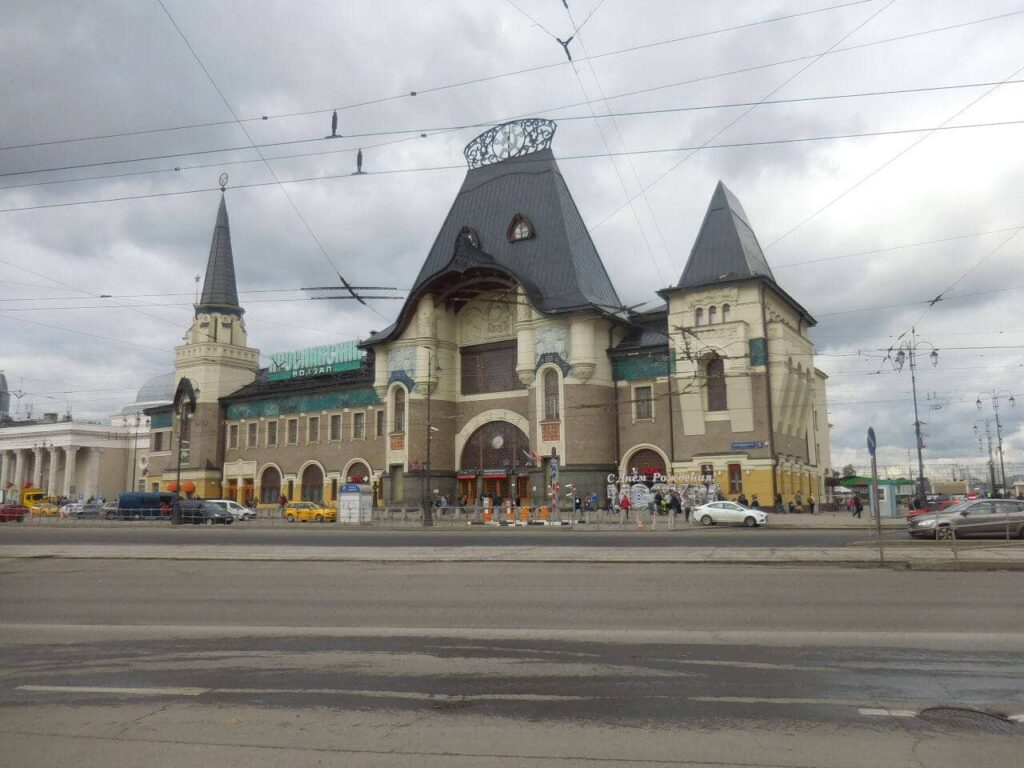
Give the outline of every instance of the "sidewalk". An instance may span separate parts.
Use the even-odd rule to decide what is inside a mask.
[[[510,546],[502,547],[339,547],[212,545],[47,545],[0,545],[0,559],[56,558],[61,559],[146,560],[213,560],[228,561],[463,563],[479,562],[574,563],[746,564],[753,565],[835,565],[855,567],[876,566],[880,563],[877,548],[811,547],[628,547],[618,548]],[[987,547],[939,547],[923,542],[920,547],[886,547],[885,563],[893,567],[920,569],[1024,570],[1024,543],[995,544]]]

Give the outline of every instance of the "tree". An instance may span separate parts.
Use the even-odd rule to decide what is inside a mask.
[[[851,477],[857,474],[856,468],[852,464],[848,464],[843,467],[842,472],[842,477]]]

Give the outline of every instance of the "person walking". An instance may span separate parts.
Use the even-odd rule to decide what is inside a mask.
[[[863,505],[862,501],[859,496],[854,496],[854,516],[858,519],[862,517]]]
[[[802,512],[803,498],[802,491],[798,490],[795,495],[794,500],[795,507],[797,512]]]
[[[851,516],[855,516],[855,508],[856,506],[855,501],[857,497],[853,494],[848,500],[847,505],[850,512]]]
[[[745,494],[741,492],[737,499],[737,503],[738,503],[745,507],[749,507],[749,502]]]
[[[682,513],[682,505],[678,494],[674,491],[670,493],[668,504],[669,513],[672,517],[674,519],[676,515]]]
[[[775,512],[780,514],[785,511],[782,495],[776,492],[774,499],[774,506]]]
[[[625,520],[629,520],[629,513],[631,505],[628,493],[623,493],[619,503],[620,509],[622,510]]]
[[[815,514],[815,507],[816,503],[813,495],[809,495],[807,499],[807,504],[810,514]]]
[[[753,509],[760,510],[761,508],[759,500],[757,494],[754,494],[751,501],[750,506]]]
[[[279,513],[283,516],[285,508],[288,502],[287,497],[282,493],[279,498],[278,503],[279,509]]]

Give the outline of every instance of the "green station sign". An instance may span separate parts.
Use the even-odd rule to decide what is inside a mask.
[[[268,376],[270,380],[281,380],[313,377],[333,373],[357,369],[361,363],[361,352],[354,341],[334,343],[270,355],[271,364]]]

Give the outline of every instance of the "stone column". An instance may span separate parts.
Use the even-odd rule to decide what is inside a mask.
[[[57,477],[59,462],[59,448],[51,446],[49,450],[49,466],[48,481],[46,490],[52,495],[56,494],[58,486]]]
[[[76,483],[76,460],[79,446],[64,446],[65,456],[65,470],[63,496],[71,497],[73,489]],[[73,490],[77,491],[77,487]]]
[[[43,449],[39,447],[32,448],[33,458],[32,474],[31,478],[33,487],[40,488],[42,483],[42,459]]]
[[[87,448],[88,456],[85,469],[86,469],[82,492],[86,498],[97,495],[98,490],[98,484],[100,465],[104,448]]]
[[[0,499],[4,498],[7,483],[9,482],[9,476],[11,472],[11,464],[9,460],[9,452],[6,450],[0,450]]]
[[[17,449],[15,452],[15,467],[13,477],[13,481],[16,487],[20,489],[24,482],[26,469],[25,465],[26,451],[22,449]]]

